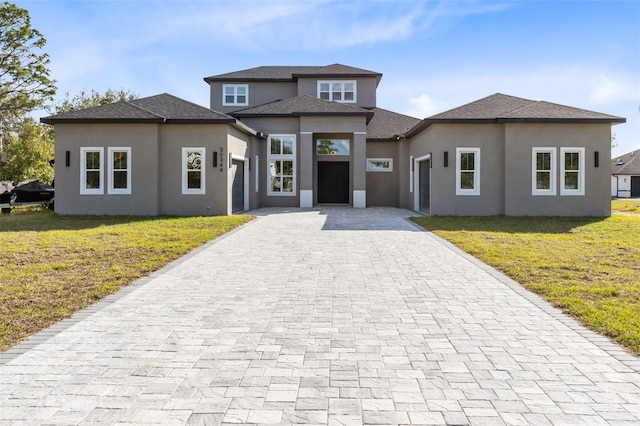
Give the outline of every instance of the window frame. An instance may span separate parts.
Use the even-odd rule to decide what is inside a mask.
[[[222,106],[249,106],[249,84],[222,84]],[[238,94],[237,89],[241,87],[245,89],[245,103],[238,102],[238,96],[243,96]],[[234,102],[227,102],[226,97],[227,97],[226,88],[233,88],[233,94]]]
[[[116,195],[131,195],[131,147],[108,147],[107,152],[107,165],[108,179],[107,194]],[[115,169],[113,163],[113,154],[117,152],[127,152],[127,169]],[[123,170],[127,172],[127,181],[126,188],[114,188],[114,172]]]
[[[80,147],[80,195],[104,195],[104,147]],[[96,152],[100,154],[99,163],[99,169],[87,169],[86,158],[86,154],[90,152]],[[87,171],[99,171],[99,188],[87,188]]]
[[[585,147],[560,147],[560,196],[585,196]],[[566,173],[575,171],[567,171],[565,168],[565,155],[569,153],[579,153],[578,168],[577,172],[578,176],[577,180],[578,184],[578,188],[574,189],[569,189],[565,188],[566,178]]]
[[[267,143],[267,154],[266,189],[267,196],[296,196],[297,186],[297,179],[296,175],[297,169],[297,161],[296,157],[297,153],[297,142],[295,134],[274,134],[268,136]],[[292,190],[288,192],[282,191],[282,184],[280,190],[281,191],[272,191],[272,178],[279,176],[271,174],[271,165],[272,161],[292,161]],[[280,150],[281,154],[272,154],[271,149],[272,141],[275,139],[284,139],[289,137],[293,142],[291,154],[282,154],[282,147]],[[283,174],[279,175],[282,179]]]
[[[469,196],[480,196],[480,186],[481,178],[480,180],[481,166],[481,149],[478,147],[456,147],[456,195]],[[474,174],[473,185],[473,189],[465,189],[461,188],[462,181],[461,176],[462,171],[461,168],[461,155],[465,153],[474,153],[474,169],[472,170]],[[469,173],[468,169],[463,172]]]
[[[182,147],[181,164],[182,195],[201,195],[206,194],[206,147]],[[200,179],[200,188],[188,188],[188,174],[189,170],[187,166],[187,154],[190,152],[199,152],[201,157],[201,165],[199,170],[201,174]]]
[[[327,91],[321,91],[321,84],[329,84],[329,88],[328,92],[329,96],[329,99],[323,99],[323,100],[336,102],[343,103],[357,103],[357,80],[317,80],[317,98],[322,100],[321,93],[327,93]],[[345,93],[349,93],[352,91],[345,91],[345,84],[353,84],[353,100],[345,100]],[[333,95],[335,91],[333,89],[333,84],[340,84],[341,88],[340,90],[341,98],[340,100],[335,100]]]
[[[366,158],[366,172],[393,172],[393,158]],[[372,166],[372,162],[387,162],[389,163],[388,167],[377,168]]]
[[[317,138],[315,141],[315,154],[318,156],[339,156],[346,157],[351,155],[351,148],[352,142],[350,139],[340,138]],[[346,146],[348,153],[337,153],[339,152],[331,153],[332,152],[326,153],[322,153],[318,152],[318,146],[320,141],[331,141],[333,145],[333,141],[347,142]]]
[[[557,196],[557,147],[533,147],[532,150],[532,193],[531,191],[532,196]],[[551,154],[550,163],[550,170],[548,170],[550,177],[550,189],[537,189],[537,172],[547,172],[547,170],[537,169],[537,155],[540,153],[547,153]]]

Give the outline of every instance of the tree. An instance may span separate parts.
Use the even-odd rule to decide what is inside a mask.
[[[0,167],[3,163],[4,122],[6,118],[14,118],[34,109],[41,107],[55,95],[55,82],[49,78],[49,56],[45,53],[39,53],[47,42],[40,32],[32,28],[28,11],[8,2],[0,4]]]
[[[129,101],[137,99],[138,95],[130,91],[121,89],[117,91],[109,88],[102,94],[94,90],[89,93],[85,90],[82,91],[77,95],[70,97],[69,93],[65,93],[65,98],[61,101],[55,104],[52,108],[48,108],[49,112],[53,114],[57,114],[65,112],[78,110],[114,103],[120,101]]]
[[[16,183],[28,179],[37,179],[41,182],[51,184],[54,176],[54,170],[49,163],[54,157],[54,146],[52,130],[51,126],[46,126],[37,122],[31,117],[27,117],[19,123],[15,125],[15,129],[8,135],[5,150],[5,165],[0,171],[1,180],[10,180]]]

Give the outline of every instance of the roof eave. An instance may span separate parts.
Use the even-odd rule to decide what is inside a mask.
[[[625,123],[627,119],[620,117],[613,117],[609,118],[499,118],[494,121],[501,123],[580,123],[603,124],[616,124]]]
[[[44,117],[40,119],[41,123],[54,125],[57,124],[77,124],[81,123],[88,124],[112,124],[116,123],[129,124],[137,123],[156,124],[161,124],[166,122],[166,120],[159,118],[150,118],[146,119],[134,118],[66,118]]]
[[[264,81],[273,82],[292,82],[296,80],[293,78],[271,78],[249,77],[238,77],[234,78],[230,77],[207,77],[203,80],[208,83],[215,82],[266,82]]]

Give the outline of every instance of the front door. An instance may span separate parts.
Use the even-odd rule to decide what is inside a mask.
[[[640,176],[631,176],[631,186],[630,190],[632,199],[633,198],[640,198]]]
[[[430,173],[431,169],[430,164],[430,159],[427,159],[418,163],[419,165],[419,210],[424,213],[430,214]]]
[[[349,162],[317,162],[318,178],[318,203],[346,204],[349,203]]]
[[[232,174],[233,178],[232,187],[232,212],[239,212],[244,210],[244,162],[242,161],[232,160]]]

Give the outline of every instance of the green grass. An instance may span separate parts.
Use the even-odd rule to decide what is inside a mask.
[[[5,350],[32,334],[47,327],[165,265],[201,245],[252,219],[248,216],[214,217],[169,217],[59,216],[47,211],[15,209],[10,215],[0,215],[0,350]]]
[[[586,325],[621,344],[634,354],[640,355],[640,216],[615,215],[607,219],[591,218],[464,217],[426,217],[414,218],[415,222],[506,274]]]
[[[640,214],[640,199],[613,199],[612,202],[612,210],[615,211],[629,212],[636,213]]]

